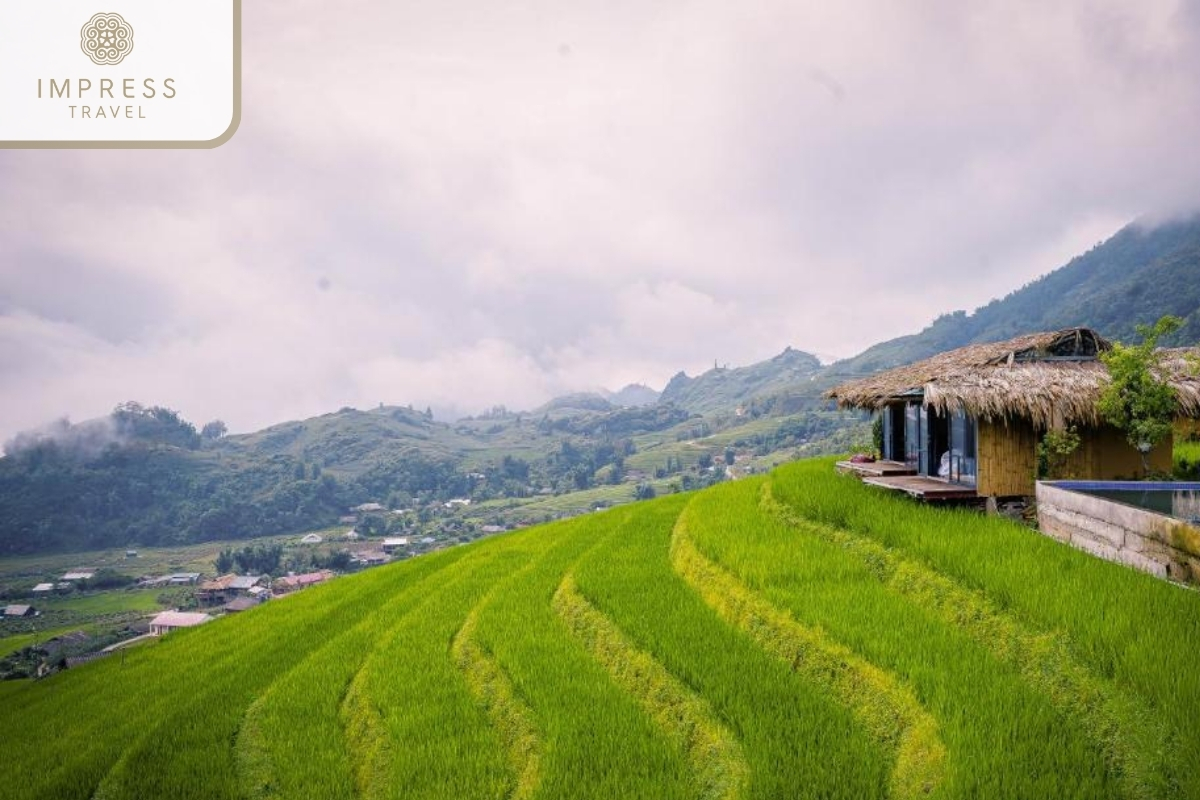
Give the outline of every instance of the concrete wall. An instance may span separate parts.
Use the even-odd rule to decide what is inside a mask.
[[[1041,532],[1105,559],[1129,565],[1161,577],[1200,585],[1200,528],[1168,516],[1069,490],[1044,482],[1038,482],[1036,488],[1038,521]]]

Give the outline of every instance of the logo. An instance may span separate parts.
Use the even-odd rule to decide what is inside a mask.
[[[117,65],[133,50],[133,29],[118,13],[96,13],[81,29],[81,49],[96,65]]]
[[[210,148],[222,145],[235,134],[241,117],[242,35],[242,0],[0,0],[0,148]]]

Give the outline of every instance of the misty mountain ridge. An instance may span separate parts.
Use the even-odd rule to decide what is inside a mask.
[[[784,390],[797,384],[808,383],[822,371],[820,360],[812,354],[789,347],[781,353],[767,360],[742,367],[716,366],[694,378],[681,371],[672,377],[661,394],[659,401],[672,403],[693,413],[708,414],[724,411],[732,411],[754,397]]]
[[[655,404],[659,401],[661,393],[648,386],[639,383],[627,385],[617,392],[603,392],[604,396],[614,405],[624,407],[636,407]]]
[[[787,442],[815,435],[815,415],[830,415],[822,391],[840,381],[976,342],[999,340],[1028,332],[1086,325],[1113,339],[1131,340],[1136,326],[1173,313],[1186,321],[1169,343],[1200,342],[1200,218],[1150,228],[1132,224],[1059,269],[973,311],[944,314],[919,333],[876,344],[855,357],[823,367],[816,356],[790,347],[763,362],[735,368],[717,365],[694,378],[681,371],[660,392],[635,384],[618,391],[577,392],[553,399],[530,412],[510,412],[502,408],[447,424],[411,408],[384,406],[364,411],[348,408],[304,420],[284,422],[250,434],[210,437],[169,409],[125,403],[109,417],[73,425],[64,420],[13,438],[0,462],[0,552],[10,553],[193,541],[301,531],[334,524],[348,507],[365,502],[407,503],[410,498],[513,497],[576,491],[620,475],[624,456],[631,455],[632,437],[653,435],[658,442],[702,438],[711,430],[733,428],[766,417],[800,425]]]

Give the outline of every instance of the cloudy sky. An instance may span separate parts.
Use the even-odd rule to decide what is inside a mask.
[[[214,151],[0,151],[0,438],[64,415],[80,421],[130,399],[171,406],[198,423],[220,416],[237,432],[352,405],[405,404],[474,412],[493,404],[528,408],[564,390],[642,382],[659,388],[676,371],[761,360],[790,345],[829,357],[850,356],[876,341],[918,330],[942,312],[981,305],[1064,263],[1136,217],[1161,218],[1200,207],[1200,5],[1192,0],[1108,2],[768,2],[401,0],[255,0],[244,5],[244,120],[232,142]]]

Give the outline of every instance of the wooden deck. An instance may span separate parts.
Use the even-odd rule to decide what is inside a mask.
[[[864,476],[863,483],[895,491],[901,491],[923,501],[930,502],[957,501],[979,501],[984,499],[972,488],[955,484],[942,480],[909,474],[874,477]]]
[[[851,473],[864,477],[911,476],[916,474],[916,470],[902,462],[887,460],[880,460],[873,462],[854,462],[846,460],[837,462],[836,467],[840,472]]]

